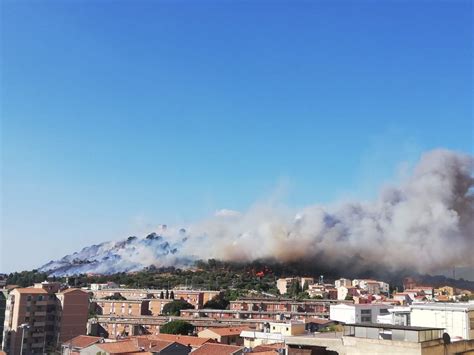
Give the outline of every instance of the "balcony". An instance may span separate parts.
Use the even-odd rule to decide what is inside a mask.
[[[35,338],[44,338],[45,334],[44,332],[34,332],[33,334],[32,332],[32,337]]]
[[[38,342],[36,343],[32,343],[31,346],[33,348],[43,348],[44,344],[43,342]]]
[[[43,321],[37,321],[33,323],[34,327],[43,327],[47,324]]]
[[[35,311],[34,314],[36,316],[46,316],[47,312],[46,314],[46,311]]]
[[[48,301],[44,300],[40,301],[36,301],[35,304],[37,306],[46,306],[48,303]]]

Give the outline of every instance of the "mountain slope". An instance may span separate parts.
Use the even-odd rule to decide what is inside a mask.
[[[49,262],[39,268],[39,271],[47,272],[53,276],[60,276],[87,273],[93,273],[110,274],[120,272],[127,272],[138,271],[151,265],[160,266],[174,265],[175,266],[186,266],[192,264],[194,258],[182,256],[180,251],[188,238],[183,234],[179,240],[175,242],[168,241],[162,236],[155,233],[152,233],[143,238],[132,236],[124,240],[115,242],[106,242],[86,247],[80,251],[66,256],[58,260]]]

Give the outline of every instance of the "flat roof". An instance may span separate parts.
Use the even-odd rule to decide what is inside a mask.
[[[457,303],[441,302],[438,302],[434,303],[420,303],[412,304],[411,307],[413,309],[427,309],[446,310],[463,311],[474,310],[474,303]]]
[[[409,326],[393,325],[389,324],[373,323],[348,323],[344,326],[359,327],[370,328],[389,329],[415,331],[441,330],[444,330],[444,328],[429,327]]]

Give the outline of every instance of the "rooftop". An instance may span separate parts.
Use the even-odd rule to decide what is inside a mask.
[[[395,325],[390,324],[374,323],[354,323],[352,324],[348,323],[344,325],[347,326],[355,327],[374,328],[392,330],[401,330],[418,331],[439,330],[444,330],[444,328],[430,327],[407,326]]]
[[[101,337],[88,336],[84,335],[80,335],[78,336],[73,338],[69,340],[62,344],[65,345],[70,346],[74,348],[79,348],[81,349],[96,343],[100,341]]]
[[[412,310],[413,309],[435,309],[440,310],[461,311],[469,311],[474,310],[474,303],[456,303],[442,302],[438,302],[434,303],[432,302],[430,303],[419,303],[411,305]]]
[[[205,329],[213,332],[221,336],[240,335],[241,332],[245,330],[250,330],[250,328],[245,326],[241,327],[221,327],[223,328],[215,327]]]
[[[29,288],[17,288],[13,290],[21,294],[48,294],[48,293],[45,289],[41,288],[27,287]]]
[[[231,355],[243,349],[243,347],[239,346],[228,345],[213,343],[207,343],[197,349],[191,354],[196,355]]]
[[[176,342],[186,346],[190,345],[192,347],[197,347],[209,342],[213,342],[213,340],[209,338],[201,338],[194,336],[177,335],[169,334],[157,334],[159,335],[147,336],[148,339]]]

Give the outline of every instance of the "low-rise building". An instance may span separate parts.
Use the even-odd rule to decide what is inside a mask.
[[[382,314],[377,317],[377,323],[386,324],[398,325],[403,326],[410,326],[411,324],[410,318],[411,312],[410,307],[403,307],[395,306],[395,307],[388,309],[389,314]]]
[[[415,304],[411,305],[411,325],[416,326],[433,326],[442,328],[449,334],[452,339],[474,339],[474,303],[425,303],[423,304]]]
[[[253,348],[257,346],[284,342],[285,336],[294,336],[304,334],[306,333],[306,324],[303,322],[296,322],[273,322],[265,323],[263,329],[259,331],[251,330],[245,330],[241,332],[240,336],[244,341],[243,345],[247,348]]]
[[[214,327],[212,328],[207,328],[199,332],[198,335],[199,338],[210,338],[215,340],[216,342],[229,345],[243,345],[243,338],[240,337],[241,332],[250,329],[249,327]]]
[[[380,355],[393,354],[416,355],[442,355],[467,354],[474,351],[474,341],[462,341],[447,343],[442,339],[443,329],[432,327],[408,327],[378,324],[345,324],[343,333],[324,333],[308,336],[285,337],[288,355],[317,354],[359,355],[363,354]]]

